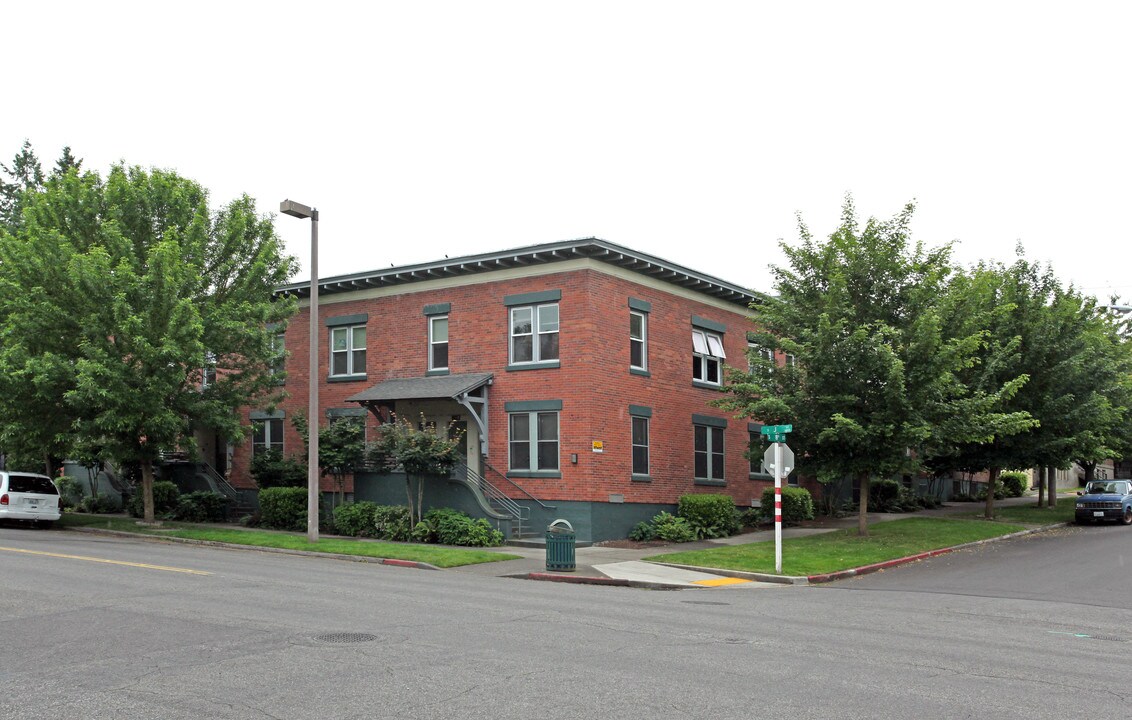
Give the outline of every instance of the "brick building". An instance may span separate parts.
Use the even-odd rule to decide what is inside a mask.
[[[757,428],[707,404],[719,395],[725,365],[746,363],[749,291],[719,279],[602,240],[583,239],[320,280],[320,365],[315,373],[324,421],[353,416],[364,417],[369,432],[392,414],[446,428],[450,423],[464,433],[467,462],[450,479],[434,481],[426,491],[426,506],[452,506],[490,519],[510,534],[540,529],[555,517],[570,519],[582,541],[624,537],[632,525],[674,505],[680,495],[695,492],[726,492],[740,506],[749,506],[770,482],[744,455]],[[273,412],[245,411],[256,431],[248,442],[231,450],[230,477],[237,486],[251,487],[247,464],[256,449],[275,446],[287,454],[302,453],[302,441],[288,419],[306,409],[309,387],[309,284],[297,283],[278,292],[298,296],[303,307],[280,338],[287,352],[285,385],[290,397]],[[405,486],[395,476],[359,473],[347,489],[356,498],[404,504]]]

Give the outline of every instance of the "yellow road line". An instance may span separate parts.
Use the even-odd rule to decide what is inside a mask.
[[[0,547],[0,551],[4,551],[25,554],[77,560],[141,568],[207,576],[213,574],[209,572],[190,569],[121,561],[85,556],[73,555],[4,547]]]
[[[739,578],[723,577],[714,579],[709,579],[693,581],[692,584],[709,587],[715,587],[753,582],[751,580]]]

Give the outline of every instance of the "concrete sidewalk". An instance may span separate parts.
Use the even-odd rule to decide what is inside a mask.
[[[752,543],[774,541],[773,528],[723,538],[687,543],[628,548],[596,545],[575,548],[576,569],[572,572],[547,572],[545,544],[517,546],[509,545],[492,550],[521,556],[519,559],[454,568],[450,571],[492,576],[567,582],[662,588],[689,588],[722,587],[768,588],[808,583],[806,578],[734,572],[704,568],[680,567],[644,562],[644,558],[664,553]],[[869,524],[911,517],[943,517],[978,513],[983,506],[979,503],[952,503],[935,509],[909,513],[869,513]],[[858,526],[858,517],[854,515],[846,518],[820,518],[801,527],[784,528],[782,534],[784,540]],[[1036,501],[1032,495],[996,501],[996,507],[1032,504]],[[882,563],[886,567],[949,551],[944,550]],[[1062,496],[1058,502],[1073,502],[1073,496]],[[855,569],[843,575],[857,574],[866,569]],[[839,575],[823,576],[823,580],[837,579]]]

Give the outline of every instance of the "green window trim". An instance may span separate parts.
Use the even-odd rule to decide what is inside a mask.
[[[692,414],[692,424],[697,425],[703,425],[711,427],[724,428],[728,427],[728,421],[726,418],[722,418],[698,414]]]
[[[334,327],[350,325],[365,325],[368,321],[368,313],[353,314],[329,317],[325,320],[326,327]]]
[[[354,417],[367,417],[368,411],[364,408],[359,408],[330,408],[326,410],[326,415],[331,418]]]
[[[508,307],[543,303],[556,302],[561,300],[562,294],[561,290],[550,290],[545,291],[508,295],[504,296],[503,304]]]
[[[695,315],[691,315],[691,325],[696,328],[722,334],[726,332],[726,325],[724,324]]]
[[[505,402],[505,412],[532,412],[561,411],[563,408],[563,400],[537,400],[535,401],[515,401]]]

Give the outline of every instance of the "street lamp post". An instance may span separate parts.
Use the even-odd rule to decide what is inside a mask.
[[[319,496],[320,484],[319,461],[319,408],[318,385],[319,381],[318,268],[318,210],[286,199],[280,205],[280,211],[286,215],[311,220],[311,253],[310,268],[311,276],[310,299],[309,360],[308,380],[309,388],[308,427],[308,505],[307,534],[311,543],[319,540]]]

